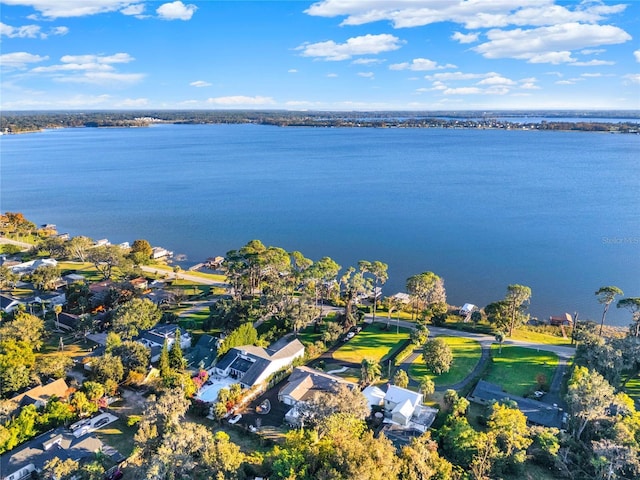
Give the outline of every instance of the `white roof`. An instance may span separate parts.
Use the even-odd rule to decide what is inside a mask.
[[[408,419],[413,415],[415,407],[408,398],[405,401],[398,405],[392,410],[392,414],[399,413]]]
[[[381,405],[383,402],[385,397],[385,393],[378,387],[371,385],[363,389],[362,393],[365,397],[369,405]]]
[[[420,404],[422,400],[422,394],[406,389],[398,387],[394,385],[390,385],[387,391],[385,396],[385,400],[396,404],[400,404],[408,400],[415,406]]]

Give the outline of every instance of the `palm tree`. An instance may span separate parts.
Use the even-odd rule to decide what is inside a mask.
[[[604,308],[599,331],[599,336],[602,336],[602,332],[607,312],[611,304],[614,300],[616,295],[623,295],[623,291],[619,288],[615,286],[604,286],[594,293],[598,298],[598,302],[604,305]]]
[[[59,324],[59,315],[62,311],[62,306],[58,304],[56,304],[53,309],[56,317],[56,329],[60,330],[59,329],[60,327]]]
[[[380,365],[377,360],[369,359],[363,359],[361,365],[361,382],[363,385],[367,385],[376,381],[381,375],[381,369]]]
[[[502,331],[499,331],[495,333],[495,338],[496,340],[499,344],[499,354],[501,354],[501,350],[505,335]]]
[[[628,297],[630,298],[625,298],[618,301],[616,307],[619,308],[624,308],[630,311],[632,315],[633,324],[631,324],[631,332],[633,336],[640,337],[640,297]]]

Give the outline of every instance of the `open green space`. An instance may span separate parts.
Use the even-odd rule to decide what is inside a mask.
[[[538,388],[537,379],[538,375],[544,375],[547,384],[551,383],[553,376],[558,364],[558,356],[551,352],[541,351],[534,349],[508,345],[503,345],[499,354],[499,345],[493,343],[491,351],[492,360],[484,380],[501,386],[506,392],[516,395],[523,396],[530,393]]]
[[[365,358],[375,360],[381,362],[387,359],[403,346],[402,342],[409,338],[409,330],[404,328],[399,328],[399,333],[393,328],[387,331],[384,324],[375,323],[369,325],[334,352],[333,356],[334,360],[355,363],[360,363]]]
[[[452,351],[453,359],[449,372],[439,375],[435,375],[429,372],[422,356],[423,355],[419,355],[409,368],[409,376],[419,382],[423,377],[428,376],[432,379],[437,386],[443,386],[452,385],[463,380],[475,367],[478,363],[481,357],[481,345],[477,341],[461,337],[445,337],[440,337],[448,344]]]
[[[571,346],[571,338],[564,338],[560,336],[523,329],[524,330],[515,330],[511,338],[516,340],[527,341],[551,345],[566,346]]]
[[[626,393],[635,401],[636,405],[640,408],[640,376],[636,376],[636,377],[628,381],[625,388]]]

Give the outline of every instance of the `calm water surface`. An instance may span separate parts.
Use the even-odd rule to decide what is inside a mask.
[[[249,125],[162,125],[141,129],[68,129],[1,137],[1,211],[20,211],[37,223],[56,223],[59,231],[119,242],[142,238],[187,256],[189,265],[239,247],[255,237],[267,244],[298,251],[315,260],[328,254],[345,268],[362,259],[388,262],[390,278],[383,291],[387,296],[403,289],[407,277],[430,269],[444,277],[450,304],[474,303],[482,306],[503,297],[507,284],[518,283],[533,287],[531,314],[540,317],[578,311],[581,318],[599,319],[601,310],[592,293],[602,285],[618,285],[629,296],[640,296],[640,136],[569,132],[502,131],[498,130],[284,128]],[[626,324],[631,315],[613,308],[608,316],[614,323]]]

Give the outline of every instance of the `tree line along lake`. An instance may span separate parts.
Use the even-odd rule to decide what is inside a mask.
[[[599,320],[602,311],[593,293],[602,285],[617,285],[629,296],[640,296],[640,136],[579,132],[453,129],[289,128],[243,124],[211,125],[161,125],[146,128],[60,129],[1,137],[1,211],[19,211],[37,223],[56,223],[60,232],[119,242],[141,238],[185,256],[184,267],[241,247],[252,239],[302,253],[313,260],[329,255],[345,268],[363,259],[389,263],[389,279],[382,289],[385,296],[404,290],[407,277],[430,269],[444,278],[450,304],[472,303],[483,306],[504,296],[507,284],[519,283],[532,287],[531,314],[540,318],[577,311],[581,319]],[[613,308],[607,317],[610,324],[627,325],[631,315]]]

